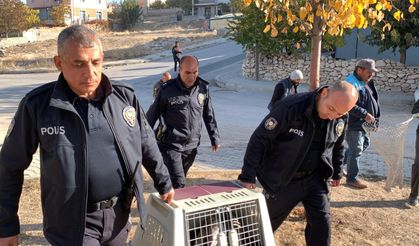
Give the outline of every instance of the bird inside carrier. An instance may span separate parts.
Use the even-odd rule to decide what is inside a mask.
[[[243,188],[232,182],[219,183],[188,187],[176,190],[175,200],[171,206],[162,201],[157,193],[151,194],[147,204],[147,215],[145,219],[144,228],[138,227],[132,243],[133,246],[140,245],[155,246],[226,246],[247,245],[251,246],[268,245],[275,245],[274,239],[265,200],[262,194]]]

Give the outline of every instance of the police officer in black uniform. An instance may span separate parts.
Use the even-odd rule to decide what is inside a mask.
[[[18,205],[22,187],[24,170],[30,165],[33,155],[39,146],[41,157],[41,193],[43,216],[43,226],[45,238],[53,245],[105,245],[114,246],[125,245],[131,224],[129,217],[132,197],[135,193],[141,218],[144,218],[145,206],[142,191],[143,181],[141,167],[135,172],[138,163],[142,163],[153,179],[155,187],[166,202],[171,202],[174,194],[167,168],[163,165],[163,161],[153,134],[131,86],[112,82],[102,73],[103,52],[101,43],[94,31],[80,25],[74,25],[63,30],[58,37],[58,55],[54,57],[55,66],[61,71],[58,80],[41,86],[28,93],[22,100],[9,129],[0,153],[0,245],[17,245],[19,230]]]
[[[213,152],[218,151],[219,147],[219,134],[209,91],[208,83],[202,79],[198,77],[198,61],[196,57],[192,56],[183,56],[180,62],[179,74],[177,78],[170,80],[162,86],[147,113],[147,118],[152,128],[159,117],[164,119],[160,120],[165,123],[165,128],[158,142],[165,163],[169,170],[174,188],[181,188],[185,186],[186,182],[186,174],[194,162],[200,142],[202,123],[203,119],[211,141]]]
[[[177,71],[177,67],[178,63],[180,66],[180,54],[182,53],[180,49],[178,41],[176,41],[174,46],[172,48],[172,50],[171,50],[174,62],[174,71]]]
[[[356,103],[358,96],[356,89],[347,82],[340,82],[330,86],[323,87],[313,92],[296,94],[279,101],[254,132],[249,142],[244,159],[244,163],[239,179],[244,187],[254,189],[255,187],[256,177],[263,187],[273,231],[278,228],[295,206],[301,201],[305,207],[308,222],[306,228],[306,245],[330,245],[330,211],[327,182],[332,177],[332,185],[336,186],[340,183],[344,149],[343,143],[347,121],[347,113]]]

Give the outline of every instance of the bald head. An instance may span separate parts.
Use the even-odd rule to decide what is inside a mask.
[[[195,83],[197,79],[198,75],[198,68],[199,64],[198,59],[194,56],[187,55],[182,57],[180,61],[179,72],[180,77],[183,85],[187,88],[188,88],[192,87]]]
[[[165,82],[171,79],[171,74],[168,72],[164,72],[161,79],[162,82]]]
[[[317,101],[317,109],[320,118],[333,120],[334,119],[339,118],[348,113],[355,105],[358,99],[358,92],[354,86],[347,82],[341,81],[323,89],[318,96]]]

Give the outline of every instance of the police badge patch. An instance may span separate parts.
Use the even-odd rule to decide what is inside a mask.
[[[136,116],[136,112],[135,108],[131,106],[128,106],[123,109],[123,117],[124,119],[130,127],[134,127],[135,126]]]
[[[339,138],[342,134],[344,129],[345,124],[344,126],[344,122],[340,121],[339,121],[336,126],[335,129],[337,135]]]
[[[269,118],[265,121],[265,129],[269,130],[273,130],[275,128],[277,124],[277,120],[275,118],[271,117]]]
[[[199,93],[197,97],[198,101],[198,102],[202,107],[206,98],[205,94]]]

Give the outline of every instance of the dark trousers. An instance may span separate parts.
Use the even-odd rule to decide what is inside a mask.
[[[197,152],[197,148],[180,152],[160,146],[160,150],[162,154],[164,162],[167,167],[170,174],[172,184],[174,189],[185,187],[186,183],[186,176],[188,171],[192,165],[195,159]]]
[[[273,231],[279,228],[279,227],[287,217],[294,207],[301,201],[306,211],[307,223],[305,230],[306,245],[317,245],[321,246],[330,245],[331,237],[331,225],[330,204],[328,200],[328,191],[326,182],[317,174],[312,175],[303,179],[293,181],[282,190],[278,195],[273,196],[266,195],[267,206]]]
[[[177,71],[177,64],[180,64],[180,58],[176,56],[173,56],[174,62],[174,71]]]
[[[131,223],[129,217],[129,211],[122,208],[121,203],[118,202],[114,207],[96,211],[92,212],[86,214],[86,225],[84,238],[83,243],[84,246],[98,246],[102,245],[109,246],[125,246],[128,237],[128,233],[131,228]]]
[[[419,181],[419,134],[417,131],[416,138],[415,148],[416,150],[415,157],[415,161],[413,165],[412,164],[411,177],[411,190],[410,197],[412,198],[416,198],[418,197]]]

